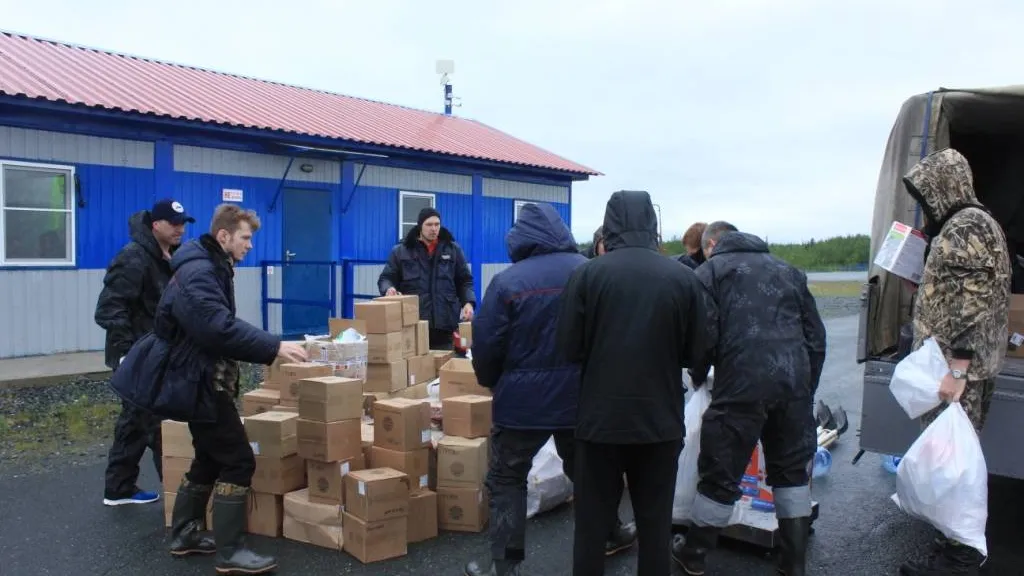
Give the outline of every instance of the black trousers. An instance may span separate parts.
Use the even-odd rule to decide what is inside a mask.
[[[137,408],[122,400],[122,409],[116,421],[113,439],[108,455],[108,463],[106,468],[104,498],[109,499],[130,498],[137,490],[137,482],[140,471],[140,462],[147,448],[151,451],[155,468],[162,482],[161,422],[159,418]]]
[[[431,350],[453,350],[453,333],[449,331],[438,330],[431,328],[429,332],[429,346]]]
[[[486,483],[490,497],[490,537],[492,558],[520,562],[525,558],[525,537],[527,517],[527,483],[533,460],[549,438],[553,437],[556,449],[563,462],[563,470],[570,480],[575,482],[575,443],[573,430],[521,430],[496,427],[492,431],[490,441],[490,463]],[[620,473],[615,505],[609,509],[609,528],[606,538],[618,519],[618,506],[624,488]],[[604,541],[601,545],[603,551]]]
[[[190,423],[189,428],[192,435],[195,455],[187,477],[190,482],[202,485],[211,485],[218,482],[250,487],[255,468],[255,459],[242,422],[232,397],[227,392],[218,392],[216,396],[217,420],[212,423]]]
[[[774,488],[790,488],[808,485],[817,445],[816,426],[813,411],[813,398],[800,400],[737,404],[712,402],[703,416],[700,438],[698,493],[720,504],[732,505],[742,496],[739,484],[759,439],[762,441],[768,484]]]
[[[630,491],[639,543],[637,576],[664,576],[670,574],[670,545],[672,529],[672,508],[678,459],[682,446],[682,439],[650,444],[626,445],[601,444],[582,441],[576,441],[575,525],[573,575],[578,576],[602,576],[604,572],[605,554],[604,544],[610,528],[610,508],[618,506],[622,477],[625,472]]]

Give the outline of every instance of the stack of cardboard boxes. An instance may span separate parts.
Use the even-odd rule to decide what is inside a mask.
[[[253,499],[250,511],[250,532],[253,528],[253,511],[257,511],[262,520],[257,533],[272,537],[281,537],[283,496],[306,485],[305,471],[302,459],[297,452],[297,415],[289,412],[268,411],[245,419],[246,433],[256,459],[256,468],[252,479]]]
[[[389,468],[374,468],[350,473],[345,478],[345,510],[343,514],[344,538],[344,550],[364,563],[374,562],[407,555],[407,533],[410,485],[409,478],[405,473]]]
[[[355,304],[354,313],[356,319],[363,322],[369,342],[368,364],[365,390],[366,394],[373,397],[370,402],[387,398],[406,389],[416,388],[403,396],[415,399],[427,398],[426,384],[437,377],[436,363],[429,350],[429,322],[419,320],[419,297],[414,295],[404,296],[387,296]]]
[[[343,476],[351,471],[364,469],[366,465],[361,445],[362,401],[362,382],[355,379],[331,376],[300,380],[298,432],[299,453],[306,461],[310,501],[317,503],[343,505]]]

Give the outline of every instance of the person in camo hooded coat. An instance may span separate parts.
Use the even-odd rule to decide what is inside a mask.
[[[914,351],[933,336],[950,363],[950,371],[941,381],[940,396],[946,402],[959,401],[976,429],[982,431],[1007,346],[1011,275],[1009,252],[1003,230],[988,210],[976,198],[969,162],[956,150],[948,148],[929,155],[912,168],[903,180],[908,192],[920,205],[926,219],[925,233],[931,239],[913,313]],[[927,558],[902,564],[899,572],[906,576],[934,576],[952,574],[976,574],[983,560],[980,551],[939,536]],[[945,407],[945,403],[922,417],[922,427],[930,424]]]

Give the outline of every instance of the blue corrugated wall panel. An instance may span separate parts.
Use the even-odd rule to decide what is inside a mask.
[[[484,211],[484,252],[482,262],[489,263],[508,262],[509,260],[505,243],[505,235],[513,223],[514,213],[514,199],[486,197],[483,199]],[[570,219],[570,204],[558,203],[551,204],[568,225]]]
[[[86,269],[105,268],[116,253],[128,240],[128,222],[130,215],[141,209],[149,209],[154,201],[154,183],[152,170],[93,165],[76,165],[76,174],[80,182],[81,194],[86,203],[84,208],[76,206],[76,251],[77,267]]]

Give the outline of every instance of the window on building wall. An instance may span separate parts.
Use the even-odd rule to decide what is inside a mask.
[[[0,263],[11,266],[26,265],[44,266],[63,265],[75,265],[74,171],[74,167],[29,163],[0,161],[0,204],[3,218],[0,222]]]
[[[399,241],[405,238],[409,231],[417,225],[417,219],[420,212],[423,208],[435,208],[435,194],[401,191],[399,197]]]
[[[514,216],[513,223],[518,221],[521,209],[525,206],[529,204],[535,204],[535,202],[524,200],[514,200]]]

